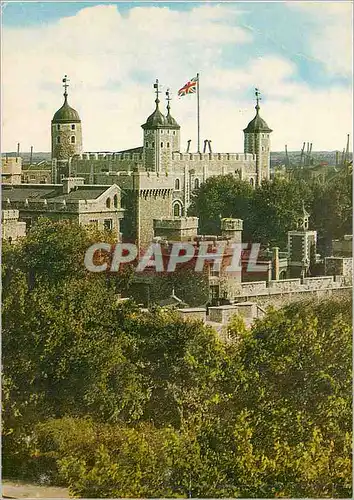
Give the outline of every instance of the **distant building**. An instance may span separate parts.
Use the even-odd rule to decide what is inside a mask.
[[[51,163],[43,160],[35,164],[23,164],[22,167],[21,183],[42,184],[51,184],[52,178],[52,167]]]

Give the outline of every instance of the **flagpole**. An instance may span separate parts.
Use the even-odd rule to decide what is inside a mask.
[[[197,73],[197,149],[198,153],[200,153],[200,106],[199,87],[199,73]]]

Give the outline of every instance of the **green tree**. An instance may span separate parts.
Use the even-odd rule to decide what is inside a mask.
[[[199,230],[201,234],[220,234],[220,218],[231,217],[242,219],[245,221],[244,230],[247,236],[249,231],[248,222],[249,205],[252,195],[252,188],[248,182],[237,179],[232,175],[223,175],[208,178],[205,183],[201,184],[200,188],[193,193],[191,205],[188,212],[189,215],[199,217]]]
[[[250,206],[249,215],[249,223],[252,240],[260,243],[264,245],[278,246],[286,250],[287,240],[287,232],[296,228],[297,219],[302,213],[302,202],[307,206],[312,197],[311,189],[304,181],[276,178],[273,180],[264,180],[260,186],[255,188]]]
[[[312,226],[319,231],[319,249],[327,254],[330,249],[332,240],[341,238],[346,234],[352,234],[352,175],[348,173],[336,177],[331,181],[324,184],[317,183],[313,188],[313,201],[310,209]]]
[[[263,456],[273,464],[262,481],[262,488],[252,493],[259,497],[263,490],[267,496],[275,494],[272,488],[277,484],[278,492],[285,496],[333,496],[338,497],[351,495],[351,481],[349,473],[351,466],[350,445],[352,392],[351,387],[351,314],[350,299],[344,300],[329,300],[319,303],[296,303],[279,310],[269,311],[265,319],[256,322],[251,333],[243,336],[243,341],[238,345],[235,353],[238,361],[244,367],[244,380],[233,400],[234,412],[247,410],[252,430],[251,440],[254,452]]]

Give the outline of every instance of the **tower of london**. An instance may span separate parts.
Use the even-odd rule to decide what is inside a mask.
[[[203,152],[189,152],[189,145],[186,151],[181,151],[180,136],[181,127],[171,113],[170,98],[168,92],[166,110],[161,109],[158,80],[154,85],[156,94],[155,108],[142,126],[142,144],[135,148],[114,152],[83,152],[81,122],[78,112],[68,105],[67,82],[66,76],[63,80],[65,89],[64,104],[54,115],[52,122],[52,182],[60,182],[63,177],[71,176],[82,177],[88,184],[116,184],[121,187],[124,178],[135,170],[147,173],[151,181],[156,178],[156,186],[160,184],[157,178],[164,176],[172,192],[171,207],[171,215],[182,216],[186,214],[191,201],[191,193],[211,176],[230,174],[255,186],[259,185],[263,179],[269,179],[270,153],[270,135],[272,131],[260,116],[259,94],[257,90],[256,115],[244,130],[244,153],[231,152],[219,153],[211,151],[211,141],[204,141]]]

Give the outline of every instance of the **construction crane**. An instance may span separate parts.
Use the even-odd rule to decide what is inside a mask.
[[[304,141],[303,146],[301,151],[300,162],[300,168],[304,167],[303,166],[304,154],[305,145],[305,143]]]
[[[345,165],[349,160],[349,140],[350,136],[351,135],[347,134],[347,141],[345,154],[344,163]]]
[[[287,146],[285,143],[285,150],[286,164],[286,168],[289,168],[290,166],[290,164],[288,152]]]

